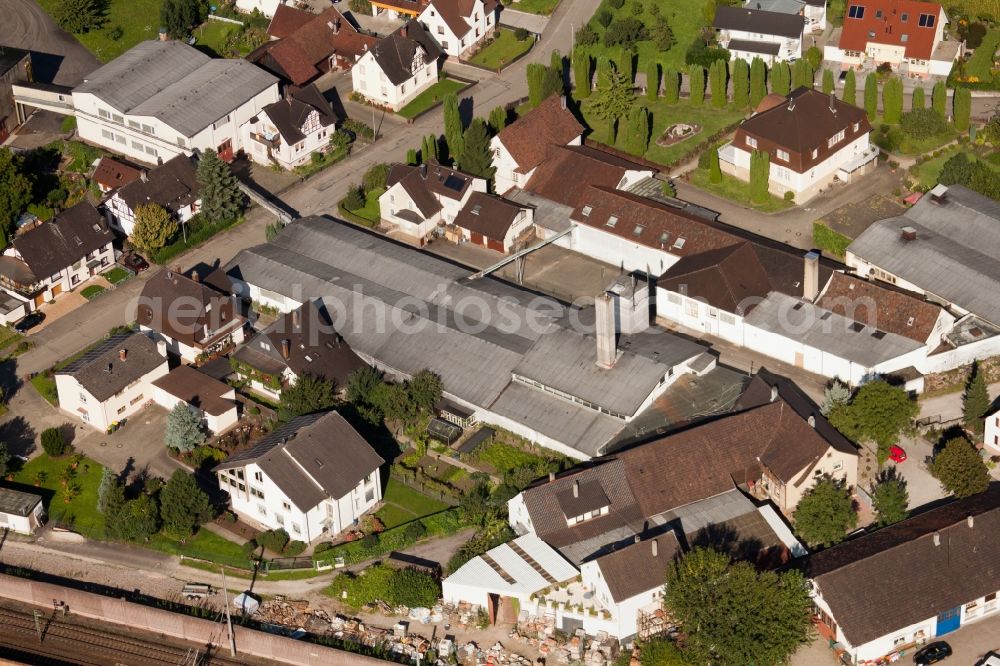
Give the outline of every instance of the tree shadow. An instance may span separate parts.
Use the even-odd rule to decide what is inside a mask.
[[[736,561],[745,561],[750,563],[760,570],[770,569],[783,564],[789,559],[784,547],[779,545],[767,546],[758,538],[754,537],[743,538],[735,527],[726,523],[713,523],[702,528],[696,532],[690,540],[691,547],[709,548],[727,554]]]
[[[17,456],[29,456],[36,449],[36,433],[33,427],[21,416],[15,416],[0,425],[0,440],[6,444],[10,453]]]
[[[17,365],[15,360],[8,360],[0,363],[0,391],[3,391],[0,395],[0,402],[6,403],[23,387],[23,379],[17,375]]]

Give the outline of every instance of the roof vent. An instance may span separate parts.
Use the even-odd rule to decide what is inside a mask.
[[[550,470],[549,475],[549,482],[554,482],[556,479],[556,473]]]
[[[654,539],[651,540],[651,552],[653,557],[657,557],[658,553],[658,540],[654,538]]]
[[[123,348],[119,350],[119,360],[123,362],[126,361],[127,355],[127,350]]]
[[[933,542],[935,546],[940,546],[941,541],[939,532],[935,532],[933,535]]]
[[[788,111],[794,111],[795,107],[795,98],[791,96],[788,99],[788,105],[787,107]]]
[[[771,393],[770,402],[775,402],[779,395],[779,390],[777,385],[773,385],[775,386],[771,386]]]
[[[807,421],[810,427],[814,429],[815,429],[816,425],[816,420],[815,416],[811,414],[808,418]]]
[[[829,97],[829,108],[832,113],[836,114],[835,95],[833,91],[831,91]]]
[[[939,205],[943,205],[947,200],[948,186],[941,184],[939,184],[930,190],[930,198],[932,203]]]
[[[974,516],[970,514],[970,515],[967,516],[967,524],[970,529],[974,527]]]
[[[112,363],[108,363],[106,371],[109,375],[110,374],[113,372],[113,365]]]
[[[915,228],[908,226],[903,226],[900,231],[900,236],[901,240],[909,242],[910,241],[915,241],[917,238],[917,233]]]
[[[567,107],[567,99],[565,95],[564,95],[562,96],[561,97],[561,107],[564,111]]]
[[[575,480],[573,484],[573,494],[574,498],[578,498],[579,496],[579,489],[580,487],[579,480]]]
[[[634,543],[640,543],[641,539],[641,537],[639,534],[635,534],[637,535],[634,535]]]

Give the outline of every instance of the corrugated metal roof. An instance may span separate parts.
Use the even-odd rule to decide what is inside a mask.
[[[483,588],[503,594],[531,594],[547,587],[552,583],[529,562],[525,560],[508,542],[486,552],[487,557],[515,582],[509,582],[482,556],[472,559],[443,581],[443,586],[457,585]],[[511,541],[553,580],[561,582],[574,578],[580,572],[555,550],[533,534],[527,534]]]
[[[269,87],[277,84],[278,79],[249,62],[239,59],[212,59],[191,46],[175,41],[147,41],[139,44],[121,56],[91,74],[74,92],[92,94],[119,111],[130,115],[156,117],[188,138],[230,113],[235,108]]]
[[[878,221],[861,234],[848,248],[849,252],[909,282],[1000,326],[1000,204],[961,186],[948,186],[943,204],[933,203],[931,195],[926,195],[903,215]],[[916,240],[902,239],[902,227],[911,227],[916,233]]]
[[[772,292],[752,310],[745,320],[749,324],[758,328],[794,339],[810,347],[821,350],[869,368],[917,349],[923,345],[913,340],[894,333],[888,333],[818,307],[811,303],[776,292]]]

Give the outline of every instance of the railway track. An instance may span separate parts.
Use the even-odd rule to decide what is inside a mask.
[[[0,608],[0,646],[6,646],[20,653],[47,658],[51,661],[38,662],[31,658],[28,663],[68,663],[86,666],[127,666],[186,665],[207,666],[237,664],[242,662],[204,654],[204,650],[171,646],[158,642],[125,636],[75,624],[61,617],[51,617],[51,610],[38,618],[43,638],[40,644],[34,616],[30,613]]]

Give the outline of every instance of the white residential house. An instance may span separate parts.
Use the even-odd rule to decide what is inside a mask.
[[[457,58],[474,48],[486,37],[497,30],[496,24],[499,4],[496,0],[431,0],[418,18],[436,40],[446,54]]]
[[[474,192],[486,193],[488,181],[433,163],[411,166],[398,163],[392,166],[386,181],[388,188],[378,199],[383,223],[407,238],[422,245],[437,228],[453,223]]]
[[[947,76],[950,72],[955,59],[964,54],[964,43],[946,40],[945,26],[948,18],[941,4],[916,0],[850,0],[845,11],[842,28],[834,31],[824,48],[824,60],[842,64],[843,68],[889,64],[899,75],[915,78],[925,78],[930,75]]]
[[[330,139],[336,128],[336,116],[330,104],[312,83],[303,88],[292,88],[283,100],[266,106],[241,128],[245,148],[252,161],[268,166],[276,164],[287,170],[310,162],[314,153],[325,152],[329,149]]]
[[[278,7],[286,3],[288,0],[235,0],[235,5],[238,10],[249,14],[256,10],[268,17],[273,17]]]
[[[165,344],[153,341],[140,332],[113,336],[90,350],[79,359],[55,373],[55,377],[60,409],[80,419],[98,430],[103,431],[113,424],[129,418],[153,401],[153,382],[168,373]]]
[[[410,20],[366,52],[351,69],[353,90],[374,105],[385,107],[396,112],[405,106],[424,90],[437,83],[441,49],[418,21]]]
[[[802,39],[805,23],[803,17],[799,15],[746,7],[723,6],[717,8],[713,25],[718,32],[718,42],[725,48],[729,50],[733,58],[741,58],[749,62],[759,56],[769,66],[776,62],[793,60],[803,56]]]
[[[248,61],[237,59],[213,59],[193,47],[179,41],[145,41],[91,73],[72,93],[78,132],[80,139],[142,162],[156,164],[195,150],[215,150],[227,162],[243,149],[239,128],[265,106],[278,101],[278,79]]]
[[[985,415],[985,423],[984,442],[990,455],[1000,455],[1000,409],[993,409]]]
[[[523,187],[530,179],[534,171],[547,157],[550,146],[578,146],[582,144],[583,127],[567,107],[565,97],[554,95],[544,101],[537,107],[506,127],[490,140],[495,171],[495,191],[501,195],[516,187]]]
[[[811,556],[807,570],[810,579],[816,631],[835,648],[840,663],[861,665],[912,660],[911,654],[922,646],[985,618],[996,618],[1000,610],[1000,576],[993,564],[1000,533],[1000,486],[994,483],[985,493],[953,501],[929,511],[829,548]]]
[[[129,237],[134,229],[136,209],[143,205],[155,204],[165,209],[183,226],[201,209],[200,187],[196,175],[196,162],[184,154],[173,157],[161,165],[146,171],[141,171],[138,178],[119,188],[104,203],[104,209],[112,226]]]
[[[848,182],[873,170],[879,150],[870,141],[871,127],[864,110],[810,88],[800,87],[785,98],[770,96],[758,107],[758,111],[739,126],[732,141],[719,148],[720,166],[723,172],[749,182],[751,154],[755,150],[768,152],[770,161],[769,190],[779,197],[790,191],[800,204],[836,182]]]
[[[202,280],[196,272],[189,277],[169,269],[158,272],[146,282],[136,308],[136,318],[141,330],[152,339],[164,342],[168,351],[179,356],[183,362],[192,363],[209,354],[222,351],[244,342],[246,320],[235,297]]]
[[[241,518],[265,529],[284,529],[292,539],[310,543],[322,538],[332,538],[357,523],[363,515],[377,506],[383,497],[379,469],[384,461],[364,439],[337,412],[324,412],[297,417],[279,427],[250,449],[233,455],[215,468],[221,488],[229,493],[231,509]]]
[[[43,524],[45,516],[43,501],[40,495],[7,488],[0,488],[0,530],[10,530],[20,534],[31,535]]]
[[[754,9],[787,14],[801,16],[805,23],[807,33],[822,33],[826,28],[826,0],[745,0],[743,7],[749,9]]]
[[[113,234],[104,219],[89,202],[84,201],[67,209],[48,222],[38,223],[35,227],[16,236],[0,257],[0,286],[5,292],[23,302],[27,310],[35,310],[44,303],[74,289],[88,279],[111,268],[114,264]]]
[[[168,411],[172,410],[179,404],[185,404],[202,413],[204,425],[210,434],[216,435],[236,425],[238,421],[238,410],[234,388],[200,371],[192,366],[181,365],[153,382],[153,400]]]

